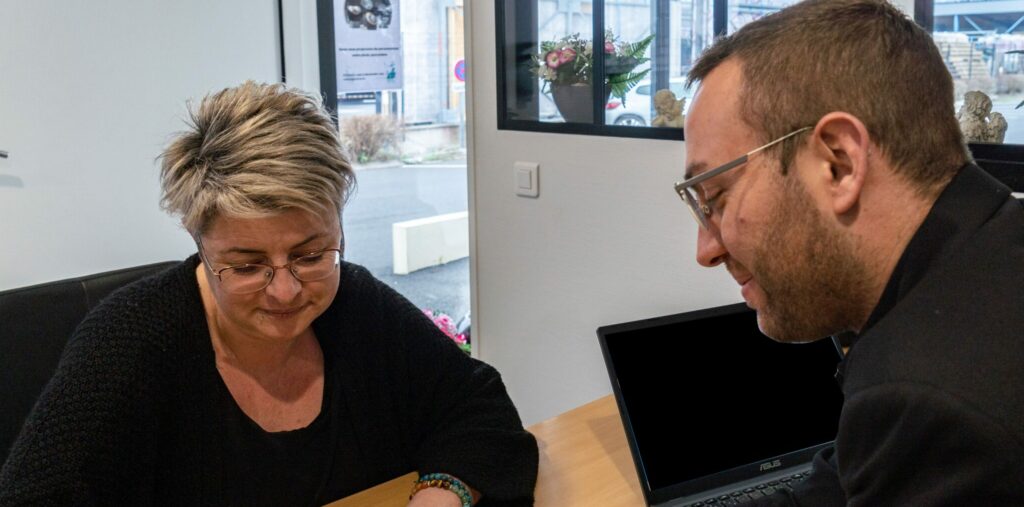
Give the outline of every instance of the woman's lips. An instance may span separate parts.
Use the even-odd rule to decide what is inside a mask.
[[[261,309],[262,312],[274,318],[285,319],[289,318],[299,313],[305,306],[305,305],[293,308],[280,310],[278,309]]]

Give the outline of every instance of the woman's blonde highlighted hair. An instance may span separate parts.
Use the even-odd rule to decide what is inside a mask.
[[[247,81],[241,85],[206,96],[196,108],[190,107],[190,127],[178,135],[162,154],[161,181],[162,190],[161,207],[173,215],[180,216],[184,227],[194,236],[203,233],[213,218],[221,214],[236,217],[262,217],[297,208],[322,216],[339,215],[355,183],[354,173],[344,153],[337,130],[318,97],[280,84],[263,84]]]

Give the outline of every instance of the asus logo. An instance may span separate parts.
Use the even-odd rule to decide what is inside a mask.
[[[765,471],[774,469],[780,467],[782,464],[781,460],[774,460],[770,462],[763,463],[759,466],[760,471]]]

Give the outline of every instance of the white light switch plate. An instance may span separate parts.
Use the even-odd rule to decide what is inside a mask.
[[[515,190],[517,195],[527,197],[533,197],[535,198],[539,196],[539,163],[518,161],[514,163],[514,176]]]

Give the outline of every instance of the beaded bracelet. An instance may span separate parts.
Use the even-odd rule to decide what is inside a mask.
[[[420,491],[427,488],[441,488],[453,492],[459,497],[462,502],[462,507],[472,507],[472,496],[467,486],[455,477],[447,474],[439,473],[423,474],[414,484],[410,497],[410,501],[414,495]]]

